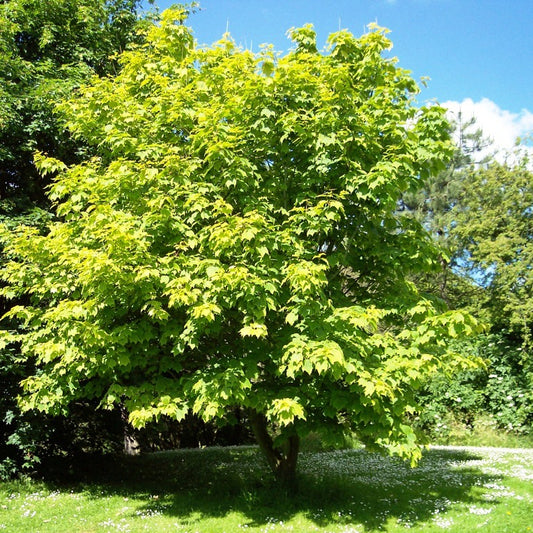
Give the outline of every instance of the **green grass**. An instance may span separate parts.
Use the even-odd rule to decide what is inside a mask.
[[[27,481],[0,483],[0,531],[43,533],[77,532],[81,533],[128,532],[281,532],[320,532],[428,531],[513,533],[533,531],[533,450],[473,448],[433,448],[427,451],[419,467],[412,469],[400,461],[369,454],[362,450],[351,450],[303,453],[300,462],[299,492],[291,496],[273,484],[262,459],[255,447],[239,447],[157,453],[134,458],[92,460],[77,466],[56,465],[59,481]]]

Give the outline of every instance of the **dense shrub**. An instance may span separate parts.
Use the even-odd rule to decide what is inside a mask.
[[[495,428],[523,435],[532,434],[533,414],[533,397],[529,383],[530,377],[525,367],[524,348],[502,334],[488,334],[457,346],[457,350],[473,352],[485,359],[486,368],[462,372],[450,379],[442,375],[435,376],[419,393],[419,401],[424,407],[415,424],[432,439],[446,439],[455,426],[459,425],[472,430],[477,421],[491,419]]]

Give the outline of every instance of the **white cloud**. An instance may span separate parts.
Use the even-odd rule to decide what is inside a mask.
[[[513,150],[517,137],[524,137],[533,133],[533,113],[525,109],[518,113],[514,113],[502,109],[494,102],[486,98],[476,102],[469,98],[461,102],[449,101],[441,104],[449,110],[449,118],[457,122],[460,112],[462,123],[466,122],[473,117],[477,120],[475,125],[483,131],[484,136],[492,142],[492,146],[489,152],[499,152],[501,157]],[[526,149],[533,158],[533,146],[529,145]]]

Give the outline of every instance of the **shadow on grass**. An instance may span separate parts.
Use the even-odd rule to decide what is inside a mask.
[[[401,461],[368,453],[363,450],[352,450],[302,454],[300,464],[299,490],[291,495],[274,483],[260,453],[253,447],[240,447],[153,453],[139,457],[101,458],[70,465],[69,475],[58,465],[63,484],[96,498],[117,494],[139,503],[135,515],[163,514],[174,517],[178,523],[194,527],[200,521],[207,518],[222,518],[232,512],[241,513],[243,526],[258,527],[281,521],[286,522],[296,515],[303,516],[318,526],[361,524],[370,532],[391,523],[415,524],[428,521],[446,511],[453,503],[473,504],[481,502],[482,486],[497,479],[468,464],[483,457],[460,450],[431,450],[426,452],[419,466],[413,469]],[[57,479],[51,482],[57,487]]]

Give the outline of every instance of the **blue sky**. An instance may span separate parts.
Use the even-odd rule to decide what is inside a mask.
[[[414,77],[429,76],[431,80],[420,96],[420,101],[435,99],[457,112],[460,108],[464,115],[475,114],[484,130],[498,142],[505,144],[533,129],[533,0],[262,0],[204,0],[200,2],[202,10],[191,17],[189,22],[199,43],[210,44],[220,38],[227,27],[238,44],[256,51],[261,43],[273,43],[278,50],[285,50],[291,45],[285,35],[288,28],[312,22],[317,32],[319,47],[323,46],[329,33],[345,27],[357,35],[364,32],[368,23],[375,22],[391,30],[390,36],[394,45],[392,54],[399,57],[399,65],[412,71]],[[164,9],[172,4],[172,0],[156,0],[157,7]]]

